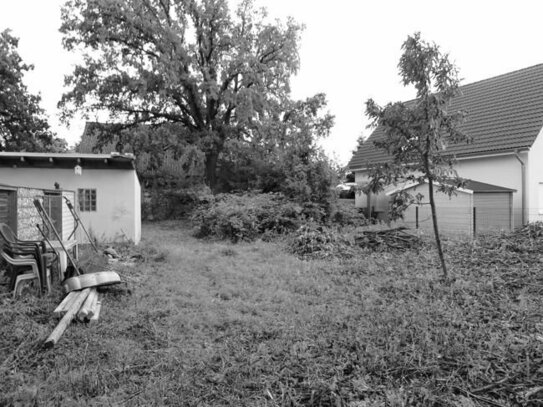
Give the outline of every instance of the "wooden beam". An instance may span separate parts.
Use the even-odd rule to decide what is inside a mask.
[[[95,309],[94,315],[91,317],[89,322],[91,323],[95,323],[99,318],[101,309],[101,301],[98,301],[96,306]]]
[[[76,299],[70,308],[53,331],[46,340],[44,344],[46,348],[50,348],[54,346],[58,341],[68,326],[71,322],[78,311],[88,296],[90,292],[90,287],[80,291]]]
[[[74,300],[79,294],[81,292],[75,291],[68,293],[54,311],[53,310],[54,314],[60,317],[66,313],[67,309],[69,309]]]
[[[96,288],[92,288],[90,292],[82,306],[77,314],[77,318],[81,321],[83,321],[87,318],[89,318],[90,319],[93,315],[93,311],[92,307],[98,294]]]

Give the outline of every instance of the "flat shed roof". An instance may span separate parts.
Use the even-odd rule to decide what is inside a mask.
[[[517,192],[517,190],[476,181],[466,179],[463,188],[458,188],[457,191],[464,192],[469,194],[490,193],[510,193]],[[386,195],[394,195],[400,191],[405,190],[416,187],[424,183],[410,183],[403,186],[395,189],[386,193]],[[423,182],[427,184],[427,181]]]
[[[73,169],[76,165],[80,165],[84,169],[135,169],[135,158],[133,154],[121,154],[117,153],[105,154],[90,154],[68,153],[40,153],[18,152],[2,152],[0,155],[0,167],[23,168],[68,168]]]

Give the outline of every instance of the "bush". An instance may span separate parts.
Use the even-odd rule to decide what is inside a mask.
[[[353,201],[340,201],[335,212],[332,217],[332,222],[341,226],[366,226],[371,223],[360,208],[355,208]]]
[[[170,189],[154,189],[147,192],[143,195],[142,204],[142,219],[151,221],[173,219],[183,219],[190,215],[195,207],[199,206],[202,202],[206,202],[212,199],[209,187],[202,185],[197,185],[186,188]]]
[[[213,197],[211,201],[199,207],[193,212],[192,220],[196,227],[196,237],[216,237],[220,239],[227,239],[235,242],[252,240],[263,235],[287,233],[298,228],[301,221],[304,217],[304,212],[301,206],[286,199],[282,194],[276,193],[266,194],[245,194],[241,195],[229,194],[220,194]]]

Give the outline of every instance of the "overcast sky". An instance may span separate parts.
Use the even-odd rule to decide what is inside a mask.
[[[397,68],[401,45],[408,35],[420,30],[424,39],[436,42],[457,63],[464,84],[537,64],[543,63],[543,2],[522,0],[508,1],[458,0],[454,1],[398,0],[365,1],[359,0],[257,0],[258,4],[268,7],[271,16],[281,18],[290,15],[306,25],[300,48],[301,68],[292,83],[293,97],[304,98],[319,92],[327,93],[330,112],[336,116],[336,124],[329,139],[323,144],[328,153],[346,165],[360,135],[368,136],[367,121],[364,115],[364,102],[370,97],[382,104],[392,101],[411,99],[414,94],[413,89],[405,89],[400,83]],[[56,105],[63,91],[63,76],[71,72],[76,57],[63,51],[59,32],[61,0],[0,0],[0,30],[11,28],[15,36],[20,38],[19,51],[25,62],[35,64],[35,70],[27,76],[26,82],[32,92],[42,93],[42,106],[48,112],[52,128],[72,145],[80,138],[85,123],[76,119],[68,129],[58,123]]]

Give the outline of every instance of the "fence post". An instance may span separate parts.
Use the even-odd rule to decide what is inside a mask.
[[[477,235],[477,219],[476,212],[476,208],[474,205],[473,210],[473,236],[476,237]]]
[[[416,229],[420,228],[419,227],[419,207],[417,206],[415,207],[416,221]]]

